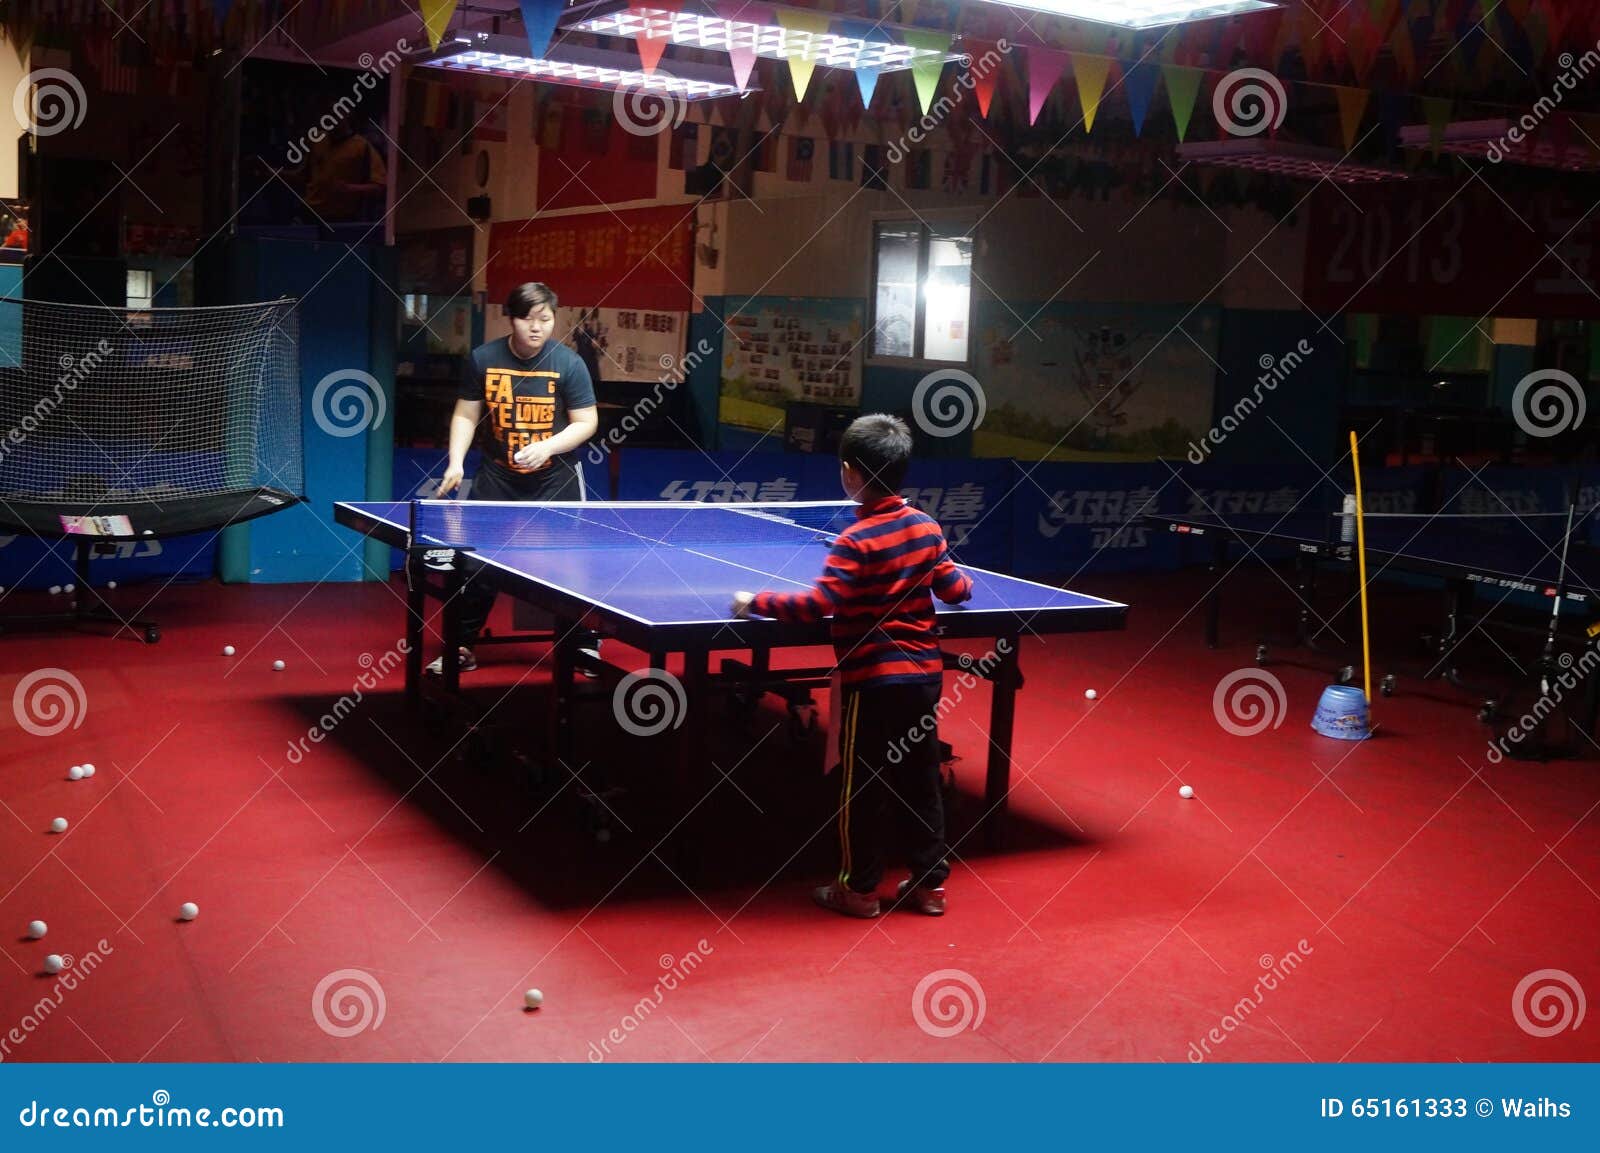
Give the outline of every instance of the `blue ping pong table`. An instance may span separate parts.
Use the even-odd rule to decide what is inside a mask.
[[[1458,646],[1473,629],[1488,626],[1543,637],[1541,664],[1547,667],[1563,637],[1582,636],[1600,606],[1600,558],[1595,511],[1524,514],[1380,514],[1367,516],[1363,525],[1369,582],[1394,573],[1439,578],[1447,595],[1444,617],[1434,637],[1437,674],[1463,688],[1453,659]],[[1275,546],[1293,551],[1299,605],[1294,642],[1316,648],[1311,619],[1317,572],[1322,564],[1349,570],[1355,561],[1354,518],[1310,510],[1291,513],[1151,514],[1146,518],[1183,537],[1203,540],[1211,544],[1210,571],[1214,579],[1207,597],[1204,638],[1211,647],[1218,645],[1221,579],[1229,569],[1229,553],[1236,545],[1247,559]],[[1491,614],[1521,593],[1521,603],[1542,597],[1547,605],[1530,620],[1526,612],[1507,611],[1491,622]],[[1491,720],[1499,702],[1492,698],[1485,701],[1480,719]],[[1386,696],[1396,687],[1392,673],[1381,681]],[[1257,661],[1264,664],[1269,646],[1258,640]],[[1347,665],[1340,678],[1347,680],[1354,670]]]
[[[406,687],[413,699],[421,692],[426,602],[430,596],[443,602],[444,693],[459,699],[459,675],[454,658],[459,637],[459,590],[466,579],[485,580],[498,590],[545,612],[553,622],[553,711],[554,757],[573,765],[576,630],[592,630],[646,654],[651,669],[665,669],[668,654],[683,654],[684,715],[701,724],[708,710],[698,706],[712,689],[759,693],[827,685],[831,669],[772,669],[773,649],[829,644],[828,623],[732,618],[728,610],[735,590],[808,588],[820,573],[832,538],[855,518],[853,503],[713,504],[694,502],[515,503],[420,501],[388,503],[341,502],[334,507],[337,523],[406,551],[408,590]],[[1008,794],[1016,693],[1023,683],[1017,659],[1020,636],[1120,629],[1125,623],[1127,605],[963,565],[975,583],[972,599],[959,607],[936,602],[938,630],[943,639],[995,639],[994,659],[969,664],[946,655],[946,665],[986,676],[993,684],[985,810],[998,816]],[[715,675],[708,665],[711,652],[749,651],[749,661],[724,660]]]

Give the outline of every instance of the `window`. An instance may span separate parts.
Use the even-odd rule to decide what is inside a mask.
[[[153,274],[151,270],[128,269],[126,273],[126,306],[131,309],[147,309],[151,307],[154,288],[153,283]]]
[[[874,262],[872,356],[959,363],[968,362],[971,325],[971,266],[973,243],[970,227],[915,222],[889,221],[877,223],[874,236]]]

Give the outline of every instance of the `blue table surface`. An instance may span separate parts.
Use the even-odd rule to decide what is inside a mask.
[[[595,502],[579,505],[498,504],[469,502],[426,502],[419,509],[419,537],[426,543],[472,548],[478,558],[531,581],[557,587],[623,615],[654,625],[727,622],[734,591],[797,591],[812,585],[822,569],[832,532],[853,520],[853,505],[841,503],[729,507],[699,504]],[[1008,628],[1025,627],[1030,614],[1126,608],[1120,603],[962,565],[974,582],[973,598],[960,607],[934,601],[937,612],[1023,614]],[[406,502],[341,502],[344,506],[388,527],[381,539],[404,544],[412,511]],[[807,524],[786,523],[786,516],[804,519]]]

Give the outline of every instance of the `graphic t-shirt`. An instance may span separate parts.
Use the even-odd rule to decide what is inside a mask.
[[[515,454],[526,445],[548,439],[568,427],[570,410],[591,407],[596,403],[590,375],[579,357],[566,346],[548,340],[537,355],[527,360],[516,356],[509,347],[509,337],[483,343],[470,354],[459,396],[465,400],[485,403],[484,425],[491,442],[485,459],[511,478],[530,477],[553,468],[571,469],[576,466],[567,453],[553,458],[539,469],[523,467],[515,462]]]

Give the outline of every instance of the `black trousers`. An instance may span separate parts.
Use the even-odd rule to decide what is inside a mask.
[[[838,824],[841,861],[838,881],[856,892],[872,892],[881,883],[891,851],[910,868],[913,884],[939,888],[949,875],[936,725],[941,683],[899,684],[843,690],[839,725],[841,788]]]
[[[480,468],[473,481],[468,499],[499,502],[514,501],[577,501],[585,498],[578,470],[559,460],[543,474],[535,474],[545,482],[541,485],[515,484],[505,479],[498,470],[486,463]],[[476,643],[492,611],[497,593],[492,587],[469,579],[460,593],[462,644],[470,648]],[[584,631],[577,639],[585,645],[593,642],[594,634]]]

